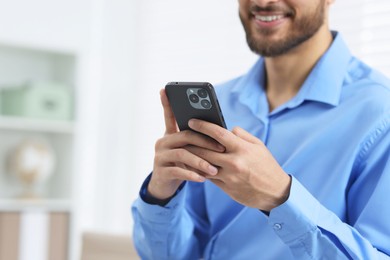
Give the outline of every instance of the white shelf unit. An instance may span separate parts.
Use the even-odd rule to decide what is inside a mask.
[[[46,120],[38,119],[22,118],[14,116],[6,116],[2,115],[0,118],[0,129],[5,130],[11,130],[24,131],[37,132],[57,134],[67,134],[72,135],[74,132],[74,122],[64,121]]]
[[[34,139],[45,141],[53,148],[56,156],[56,164],[55,172],[47,182],[43,184],[39,188],[43,196],[50,199],[54,198],[71,199],[72,157],[74,133],[74,125],[72,121],[64,121],[46,120],[35,118],[12,117],[0,115],[0,178],[1,182],[0,187],[0,198],[10,198],[15,196],[18,188],[15,180],[12,180],[11,176],[7,176],[7,157],[11,149],[23,140]],[[17,87],[29,81],[55,81],[60,82],[72,88],[71,92],[75,93],[74,89],[75,85],[76,55],[67,53],[61,53],[50,51],[46,51],[0,44],[0,88],[5,87]]]
[[[19,199],[21,200],[11,199],[0,199],[0,212],[24,212],[40,210],[44,211],[53,212],[72,212],[72,205],[71,201],[67,200],[57,199],[33,200],[25,200]]]
[[[72,222],[72,206],[68,201],[58,200],[0,200],[0,234],[2,238],[0,244],[1,259],[13,260],[34,259],[52,259],[65,260],[69,259],[70,247],[70,225]]]
[[[74,120],[66,121],[3,115],[0,110],[0,212],[32,212],[36,211],[45,212],[67,212],[73,220],[74,199],[73,188],[74,166],[75,127]],[[28,45],[24,46],[0,43],[0,88],[18,87],[30,81],[53,81],[62,83],[70,88],[71,93],[73,93],[74,105],[76,102],[76,88],[77,54],[58,51],[30,48]],[[23,188],[17,178],[9,173],[7,165],[10,151],[24,140],[38,140],[49,144],[55,153],[56,163],[53,174],[45,181],[36,186],[36,192],[41,196],[41,200],[24,200],[17,198],[22,192]],[[69,241],[69,247],[68,259],[72,254],[72,242]],[[73,227],[69,226],[69,232],[72,238]],[[74,106],[73,107],[73,118],[76,114]]]

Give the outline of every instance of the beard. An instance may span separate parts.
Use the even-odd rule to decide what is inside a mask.
[[[295,17],[295,13],[292,11],[279,8],[271,5],[264,8],[256,6],[252,6],[249,13],[249,18],[245,19],[240,11],[240,19],[245,30],[247,43],[252,52],[265,57],[273,57],[285,54],[286,53],[312,37],[321,27],[325,21],[325,11],[324,0],[321,0],[314,11],[310,14],[293,20],[292,28],[288,32],[282,39],[277,40],[273,40],[268,37],[275,33],[272,29],[266,29],[252,28],[249,23],[249,19],[254,19],[254,18],[250,11],[260,12],[258,11],[282,11],[287,14],[290,19]]]

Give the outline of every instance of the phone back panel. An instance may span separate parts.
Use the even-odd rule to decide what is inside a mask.
[[[167,95],[178,125],[181,131],[189,129],[188,125],[188,121],[193,118],[204,120],[218,125],[222,127],[226,128],[225,122],[213,87],[210,83],[204,82],[170,82],[165,87]],[[207,96],[204,94],[207,93]]]

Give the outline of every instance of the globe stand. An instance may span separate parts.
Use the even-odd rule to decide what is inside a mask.
[[[46,180],[53,173],[55,164],[55,155],[53,150],[47,142],[34,139],[27,139],[18,144],[10,151],[8,161],[8,170],[19,182],[22,189],[21,193],[17,195],[17,198],[27,200],[43,200],[45,196],[41,196],[38,191],[38,185]]]
[[[22,187],[23,187],[21,192],[17,197],[18,199],[25,200],[41,200],[44,198],[36,191],[37,183],[38,173],[33,171],[29,173],[24,173],[23,175],[19,174],[18,175],[19,182],[20,182]]]

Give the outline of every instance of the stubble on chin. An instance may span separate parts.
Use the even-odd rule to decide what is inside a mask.
[[[280,39],[272,39],[272,36],[280,32],[270,29],[266,29],[254,28],[250,21],[251,17],[250,13],[245,17],[239,12],[240,19],[245,30],[247,43],[251,51],[261,56],[268,57],[274,57],[282,55],[309,39],[321,28],[325,21],[325,9],[323,4],[321,2],[312,14],[297,18],[294,12],[290,12],[289,18],[291,22],[291,27],[282,36],[278,37]],[[271,9],[267,11],[280,11],[280,8]],[[283,12],[289,12],[289,10],[284,9]],[[250,7],[254,9],[259,7]]]

